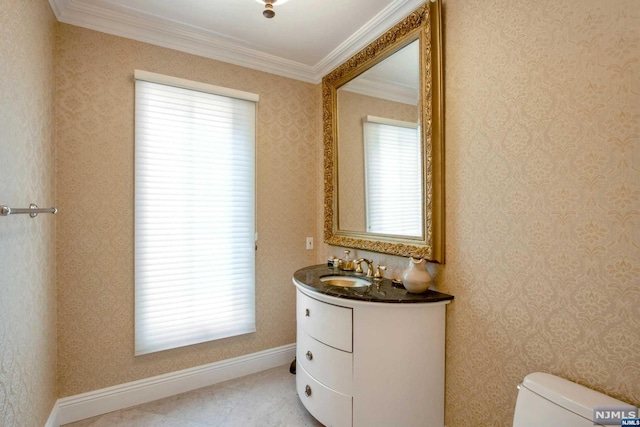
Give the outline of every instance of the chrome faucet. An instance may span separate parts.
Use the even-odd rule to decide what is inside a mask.
[[[367,265],[367,270],[366,277],[373,277],[373,262],[370,260],[363,258],[359,258],[354,261],[354,263],[356,267],[355,273],[360,273],[362,275],[363,271],[361,263],[366,261]]]

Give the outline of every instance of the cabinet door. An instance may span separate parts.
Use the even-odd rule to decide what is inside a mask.
[[[319,421],[327,427],[350,427],[352,424],[352,397],[344,395],[323,385],[317,381],[305,371],[305,369],[298,364],[298,368],[296,374],[296,384],[297,392],[301,401],[308,411]]]
[[[297,290],[297,320],[298,328],[302,328],[308,335],[317,340],[328,345],[348,352],[352,352],[352,309],[322,302],[309,297]]]

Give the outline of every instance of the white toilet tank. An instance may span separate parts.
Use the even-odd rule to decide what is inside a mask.
[[[630,405],[580,385],[550,374],[537,372],[527,375],[520,386],[514,416],[513,427],[593,427],[594,408],[608,407],[613,408],[629,408]]]

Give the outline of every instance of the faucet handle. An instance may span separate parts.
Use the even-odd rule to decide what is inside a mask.
[[[354,262],[351,258],[350,254],[351,250],[346,250],[344,251],[345,255],[342,264],[341,269],[345,271],[353,271],[354,269]]]
[[[383,274],[380,270],[385,271],[387,267],[383,265],[377,265],[376,271],[374,277],[376,279],[380,279],[384,278]]]

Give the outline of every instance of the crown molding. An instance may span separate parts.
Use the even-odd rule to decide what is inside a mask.
[[[419,94],[417,90],[406,86],[391,82],[384,82],[364,79],[362,75],[359,78],[351,80],[348,84],[339,89],[367,96],[383,99],[394,102],[417,106],[419,101]]]
[[[54,14],[59,21],[62,12],[60,11],[62,3],[64,3],[64,0],[49,0],[49,3],[51,7]]]
[[[219,34],[156,17],[117,12],[71,0],[49,0],[58,20],[62,22],[118,36],[152,44],[225,62],[308,82],[316,83],[313,78],[313,68],[307,65],[274,56],[245,47]]]
[[[330,53],[314,67],[316,70],[316,76],[320,82],[323,76],[329,73],[364,48],[387,30],[407,16],[420,6],[425,3],[425,0],[396,0],[391,3],[370,21],[362,27]]]
[[[422,4],[425,0],[395,0],[380,13],[341,44],[315,66],[311,66],[255,50],[241,45],[239,41],[222,34],[187,25],[179,22],[129,9],[125,12],[111,10],[73,0],[48,0],[58,21],[118,36],[152,44],[249,68],[315,84],[320,83],[323,76],[359,51],[378,36]]]

